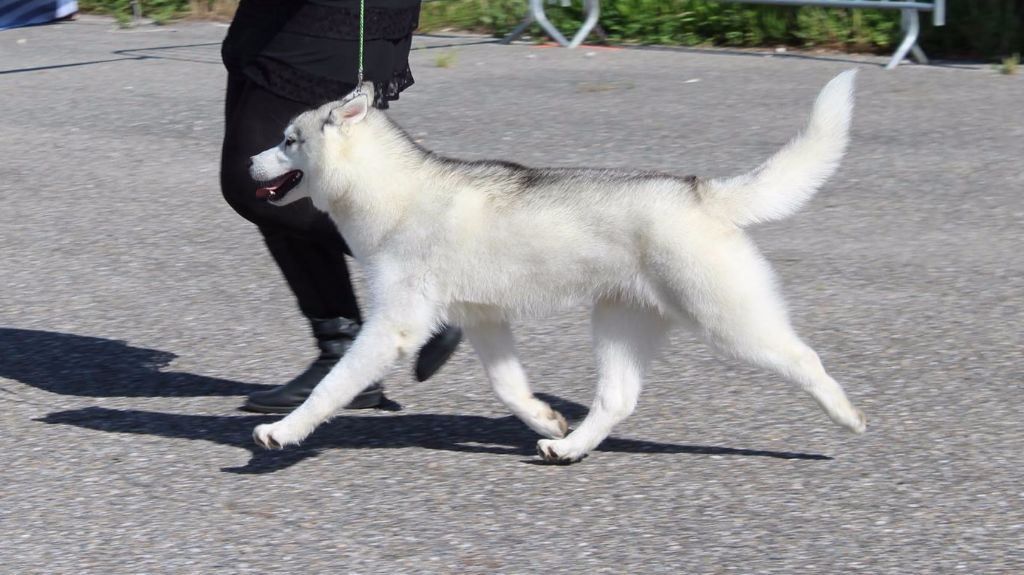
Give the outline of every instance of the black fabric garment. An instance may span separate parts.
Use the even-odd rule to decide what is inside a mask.
[[[225,199],[240,215],[257,225],[265,242],[296,298],[301,311],[309,318],[343,317],[359,322],[361,318],[345,257],[349,250],[336,227],[327,215],[315,209],[307,198],[286,206],[272,206],[256,197],[257,184],[250,178],[248,170],[250,157],[279,143],[284,129],[292,118],[306,109],[306,105],[273,94],[247,77],[237,72],[229,73],[225,104],[225,132],[221,160],[221,188]],[[255,298],[276,297],[272,290],[250,295]]]
[[[358,68],[359,32],[359,0],[242,0],[222,47],[223,60],[229,70],[241,72],[260,85],[278,95],[313,107],[344,96],[356,82]],[[365,17],[364,68],[365,80],[374,82],[376,107],[384,108],[414,81],[408,63],[412,34],[419,22],[419,0],[367,0]]]

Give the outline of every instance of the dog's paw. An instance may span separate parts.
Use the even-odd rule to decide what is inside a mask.
[[[860,409],[853,407],[851,416],[847,420],[843,422],[844,426],[854,433],[861,434],[866,431],[866,417]]]
[[[541,414],[532,418],[529,422],[530,427],[543,436],[549,438],[558,439],[563,438],[568,435],[569,429],[568,424],[564,417],[557,411],[545,404]]]
[[[586,457],[586,453],[576,453],[562,440],[557,440],[543,439],[538,441],[537,446],[538,453],[542,460],[547,463],[561,465],[566,465],[578,462]]]
[[[864,433],[866,429],[866,418],[862,411],[848,402],[844,402],[836,408],[829,410],[829,414],[834,422],[852,432],[858,434]]]
[[[531,398],[530,400],[518,405],[512,405],[513,409],[517,416],[533,430],[544,437],[555,439],[565,438],[569,431],[568,423],[562,415],[545,402],[536,398]]]
[[[549,420],[557,430],[557,434],[552,434],[551,437],[558,438],[562,438],[569,434],[569,427],[567,421],[561,413],[553,409],[550,409]]]
[[[299,443],[298,438],[291,438],[281,424],[281,421],[276,423],[259,425],[254,428],[253,435],[254,440],[257,444],[266,449],[283,449],[285,446]]]

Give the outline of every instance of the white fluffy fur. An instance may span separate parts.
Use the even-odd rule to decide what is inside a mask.
[[[713,180],[700,190],[709,210],[741,226],[784,218],[798,211],[837,169],[846,147],[853,104],[853,82],[857,71],[851,70],[839,75],[827,84],[815,102],[807,128],[786,146],[751,173],[722,180]]]
[[[530,427],[545,437],[537,445],[542,459],[554,462],[576,462],[597,446],[636,406],[644,372],[674,323],[695,328],[720,349],[784,375],[810,394],[836,423],[856,432],[865,430],[865,419],[823,368],[817,356],[792,330],[768,265],[741,229],[743,225],[783,217],[796,211],[835,170],[846,146],[852,103],[853,72],[843,73],[826,86],[815,104],[807,130],[755,171],[732,179],[703,181],[649,173],[579,169],[537,170],[500,162],[464,162],[439,157],[419,148],[361,95],[299,115],[287,129],[285,143],[253,157],[252,177],[265,181],[297,168],[306,176],[279,204],[307,197],[333,218],[366,272],[371,299],[366,322],[354,345],[301,406],[279,422],[257,426],[254,439],[267,448],[299,443],[368,385],[385,376],[398,357],[415,352],[442,321],[463,325],[499,398]],[[516,353],[509,320],[584,303],[592,305],[594,346],[600,375],[592,408],[578,429],[568,434],[564,417],[533,395]]]

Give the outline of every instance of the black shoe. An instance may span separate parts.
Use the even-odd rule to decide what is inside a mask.
[[[318,383],[322,380],[349,348],[359,331],[360,325],[344,318],[333,318],[329,319],[310,319],[313,333],[321,352],[319,357],[303,372],[288,383],[271,389],[250,394],[242,408],[243,410],[261,413],[289,413],[304,402]],[[383,388],[380,383],[375,383],[361,392],[345,409],[362,409],[378,407],[384,402]]]
[[[459,328],[451,326],[444,326],[441,331],[435,333],[431,339],[420,349],[415,366],[415,378],[422,383],[431,377],[445,364],[457,348],[462,338],[462,332]]]

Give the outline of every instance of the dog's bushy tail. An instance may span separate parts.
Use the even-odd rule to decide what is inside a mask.
[[[730,178],[701,181],[697,188],[703,208],[740,226],[784,218],[796,212],[837,169],[846,147],[853,104],[853,87],[856,70],[849,70],[838,75],[823,88],[814,105],[809,122],[805,130],[773,156],[750,173]]]

